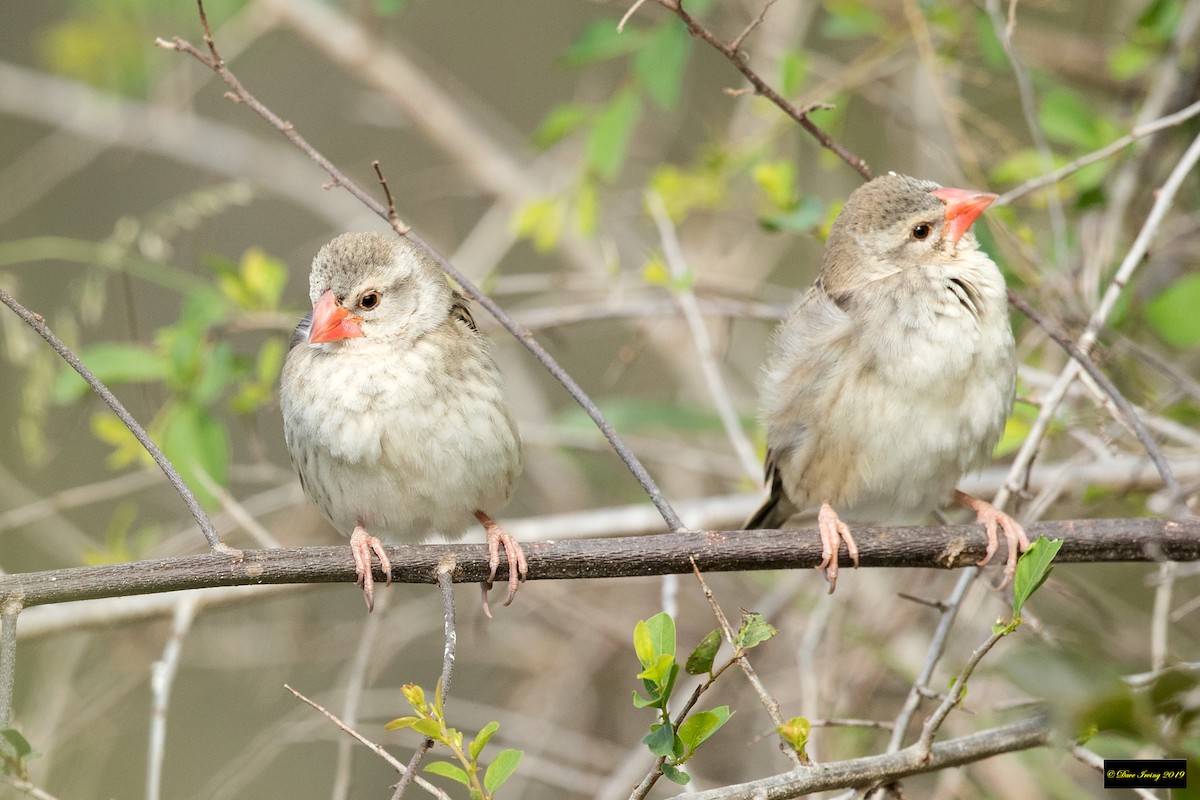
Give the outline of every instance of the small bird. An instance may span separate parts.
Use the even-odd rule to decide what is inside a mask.
[[[492,355],[490,341],[478,331],[465,299],[454,290],[430,255],[409,240],[372,233],[346,233],[326,244],[316,255],[310,272],[310,298],[314,307],[295,329],[282,372],[280,397],[287,447],[305,493],[339,532],[349,535],[357,576],[369,610],[373,609],[372,553],[378,556],[390,584],[391,566],[379,536],[415,543],[436,535],[457,538],[475,519],[485,527],[491,573],[483,585],[485,613],[490,614],[486,598],[499,564],[499,547],[504,546],[509,572],[507,606],[528,572],[522,547],[488,515],[507,504],[522,465],[518,430],[503,392],[502,377]]]
[[[761,388],[761,409],[767,432],[766,482],[770,494],[745,528],[779,528],[796,513],[816,508],[825,573],[831,593],[836,585],[840,539],[857,567],[858,549],[841,513],[854,522],[918,523],[951,498],[975,512],[987,535],[986,565],[998,548],[997,527],[1003,530],[1009,549],[1002,586],[1015,574],[1017,554],[1029,546],[1021,525],[991,504],[955,489],[960,476],[986,462],[1002,432],[1014,398],[1017,365],[1003,277],[994,262],[980,249],[970,226],[997,197],[992,193],[942,187],[935,183],[889,173],[865,184],[852,193],[830,231],[819,276],[775,332]]]

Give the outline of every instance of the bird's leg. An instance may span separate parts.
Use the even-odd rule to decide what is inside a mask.
[[[372,553],[378,556],[388,585],[392,582],[390,561],[380,539],[367,533],[361,520],[351,534],[350,544],[356,572],[357,584],[362,588],[369,613],[373,610],[373,594],[374,582],[372,564]]]
[[[824,570],[829,586],[829,593],[833,594],[838,574],[838,553],[841,541],[845,541],[847,549],[856,569],[859,562],[858,550],[849,528],[839,517],[827,500],[821,503],[817,517],[822,544],[822,561],[817,568]]]
[[[499,565],[499,549],[502,544],[506,552],[508,568],[508,595],[504,605],[508,607],[514,599],[520,583],[524,581],[527,575],[527,564],[525,555],[519,543],[497,523],[481,510],[476,510],[474,514],[478,521],[485,527],[489,556],[489,575],[486,581],[482,582],[484,613],[491,618],[487,595],[493,584]]]
[[[1014,519],[986,501],[960,491],[955,490],[954,500],[977,514],[977,521],[984,524],[987,538],[987,546],[984,557],[976,564],[983,566],[988,563],[998,548],[997,526],[1004,531],[1008,547],[1008,556],[1005,567],[1003,579],[997,588],[1003,589],[1012,579],[1015,574],[1018,555],[1028,549],[1030,543],[1021,525]]]

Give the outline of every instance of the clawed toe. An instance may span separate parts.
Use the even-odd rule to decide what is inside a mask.
[[[483,609],[486,616],[491,617],[488,593],[492,587],[500,564],[499,550],[502,545],[505,549],[508,572],[508,594],[503,605],[508,606],[513,602],[520,584],[526,579],[528,570],[525,554],[519,543],[506,531],[482,511],[475,511],[475,517],[484,525],[489,552],[489,574],[487,579],[481,583],[483,598]]]
[[[1008,551],[1002,580],[995,588],[1003,590],[1014,578],[1019,555],[1028,549],[1030,543],[1022,527],[1017,521],[988,502],[956,490],[955,495],[956,501],[975,512],[978,521],[984,525],[987,538],[987,545],[984,557],[976,564],[982,567],[988,563],[999,548],[998,530],[1004,530]]]
[[[388,585],[392,582],[390,561],[380,539],[367,533],[360,523],[352,533],[350,539],[351,551],[355,565],[357,585],[362,588],[368,612],[374,611],[374,584],[372,554],[378,557]]]

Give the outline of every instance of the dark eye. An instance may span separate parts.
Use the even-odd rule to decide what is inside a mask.
[[[359,307],[365,310],[371,310],[377,307],[381,301],[381,296],[379,292],[375,291],[369,291],[362,295],[359,301]]]
[[[924,240],[929,237],[932,230],[928,224],[920,223],[915,226],[912,230],[912,237],[917,240]]]

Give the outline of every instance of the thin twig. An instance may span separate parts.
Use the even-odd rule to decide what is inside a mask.
[[[865,161],[847,149],[808,118],[811,112],[828,106],[824,104],[814,104],[798,107],[782,96],[751,68],[735,47],[723,42],[714,34],[702,25],[684,9],[681,0],[657,0],[661,5],[676,14],[685,25],[692,36],[705,42],[726,57],[730,62],[753,85],[755,93],[768,99],[798,124],[824,147],[830,150],[868,181],[875,176]]]
[[[624,443],[596,405],[578,384],[536,340],[532,333],[517,323],[505,311],[416,233],[393,225],[394,230],[425,249],[451,279],[455,281],[464,293],[483,307],[553,375],[591,418],[659,511],[670,531],[683,529],[682,522],[646,469]],[[177,35],[170,41],[156,38],[156,44],[166,49],[186,53],[217,74],[230,88],[237,101],[247,106],[270,124],[330,175],[333,185],[342,187],[377,215],[390,222],[387,208],[347,176],[297,132],[294,126],[277,115],[246,89],[232,72],[221,61],[202,13],[201,18],[211,55],[206,55]],[[196,0],[203,12],[202,0]]]
[[[1104,159],[1124,149],[1140,139],[1170,127],[1174,127],[1200,114],[1200,100],[1174,113],[1145,124],[1134,127],[1130,133],[1095,151],[1079,158],[1053,171],[1035,177],[1001,194],[993,204],[998,207],[1008,204],[1014,200],[1043,187],[1057,182],[1090,164]]]
[[[689,328],[699,367],[709,391],[715,409],[725,430],[726,435],[746,474],[751,480],[758,481],[762,473],[761,465],[748,438],[743,430],[735,407],[717,362],[710,335],[689,282],[688,269],[676,232],[660,195],[653,191],[648,191],[645,198],[648,209],[657,227],[671,278],[671,290]]]
[[[743,651],[737,655],[736,661],[758,696],[760,701],[777,730],[785,724],[778,701],[768,692]],[[707,584],[695,558],[690,558],[692,571],[698,581],[711,608],[729,644],[736,648],[736,635]],[[798,767],[804,763],[795,749],[780,738],[780,748],[792,761]]]
[[[1008,301],[1036,324],[1077,363],[1112,401],[1124,421],[1134,433],[1162,478],[1172,505],[1182,501],[1183,490],[1162,451],[1130,403],[1102,370],[1098,368],[1088,355],[1048,322],[1048,320],[1021,296],[1009,289]]]
[[[152,703],[147,752],[146,796],[148,800],[157,800],[161,795],[161,789],[168,723],[168,714],[171,692],[177,672],[185,638],[192,627],[199,601],[194,594],[185,597],[177,604],[172,625],[160,659],[152,665],[151,679]]]
[[[767,13],[777,0],[766,0],[756,17],[744,28],[742,32],[731,41],[729,45],[730,49],[735,53],[739,52],[742,44],[751,33],[762,24]]]
[[[411,227],[405,223],[400,219],[395,206],[394,199],[387,181],[382,171],[379,160],[377,159],[372,161],[372,165],[385,196],[387,203],[387,219],[392,228],[402,235],[406,235]]]
[[[8,728],[12,718],[17,648],[17,624],[19,615],[23,608],[23,600],[19,592],[6,599],[0,605],[0,729]]]
[[[288,685],[283,686],[296,697],[325,716],[341,730],[372,750],[399,773],[404,773],[406,766],[386,751],[383,746],[366,738],[356,730],[345,724],[342,720],[322,706]],[[413,780],[427,792],[442,800],[451,800],[446,793],[419,776],[414,776]]]
[[[145,430],[116,397],[48,327],[43,317],[28,310],[4,290],[0,288],[0,300],[12,310],[45,340],[89,385],[115,413],[150,455],[182,498],[212,549],[236,556],[237,552],[222,543],[216,530],[196,499],[179,474]]]
[[[444,643],[443,664],[439,685],[441,702],[444,708],[448,698],[456,657],[457,635],[455,621],[453,573],[457,566],[456,560],[451,556],[439,562],[436,573],[443,605],[444,631]],[[425,738],[418,745],[407,766],[407,770],[397,785],[391,800],[401,800],[411,779],[416,773],[422,760],[435,743],[432,738]]]
[[[929,753],[935,736],[948,715],[961,701],[965,693],[967,682],[982,659],[1004,636],[1005,632],[993,632],[972,654],[958,675],[951,690],[940,705],[926,721],[917,745],[923,753]]]
[[[1166,216],[1182,183],[1200,158],[1200,134],[1187,149],[1156,194],[1154,204],[1135,240],[1118,268],[1076,346],[1082,353],[1087,353],[1098,336],[1122,292],[1148,251],[1150,243]],[[1011,494],[1020,490],[1022,475],[1027,472],[1047,432],[1053,416],[1082,367],[1079,361],[1072,359],[1061,372],[1057,381],[1043,397],[1039,413],[1012,464],[1005,484],[997,495],[995,503],[1000,508]]]
[[[384,628],[388,607],[394,597],[392,592],[381,592],[375,599],[374,613],[369,614],[360,631],[354,653],[343,674],[336,682],[343,690],[342,709],[342,718],[349,729],[358,726],[360,707],[373,652]],[[353,741],[349,739],[339,739],[330,797],[334,800],[344,800],[350,796],[353,774]]]

